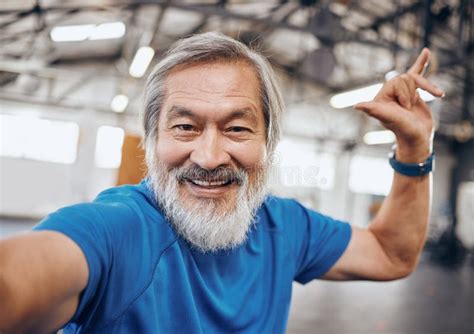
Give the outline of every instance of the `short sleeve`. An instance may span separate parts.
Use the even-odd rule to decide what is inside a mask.
[[[63,208],[49,215],[33,228],[34,231],[39,231],[48,230],[60,232],[72,239],[80,248],[84,254],[88,264],[89,270],[89,276],[87,285],[80,297],[79,305],[71,321],[74,322],[78,321],[83,313],[88,313],[87,310],[95,307],[91,302],[102,289],[108,280],[107,276],[111,265],[111,252],[109,233],[101,215],[96,209],[94,203],[86,203]]]
[[[337,261],[345,251],[350,240],[352,230],[350,225],[346,222],[340,221],[306,208],[295,202],[296,207],[293,221],[294,226],[293,231],[296,244],[296,255],[297,259],[296,268],[294,279],[299,282],[304,284],[325,274]]]

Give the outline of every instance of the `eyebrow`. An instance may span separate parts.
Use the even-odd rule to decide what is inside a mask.
[[[168,111],[166,117],[168,123],[175,119],[179,118],[184,117],[196,118],[197,117],[190,109],[180,106],[172,106]]]
[[[247,119],[256,124],[259,122],[257,116],[253,110],[249,108],[244,108],[242,109],[238,109],[234,110],[228,115],[224,118],[223,122],[226,123],[236,119]],[[200,117],[193,112],[193,111],[185,107],[179,106],[174,105],[168,110],[166,118],[168,123],[178,118],[184,117],[188,117],[192,119],[196,119]]]
[[[225,117],[225,122],[229,122],[235,119],[248,119],[256,125],[258,123],[258,119],[256,115],[252,110],[248,108],[243,108],[245,109],[240,109],[232,111],[229,115]]]

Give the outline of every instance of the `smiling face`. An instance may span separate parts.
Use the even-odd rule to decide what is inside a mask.
[[[266,131],[259,90],[259,81],[252,67],[244,63],[214,62],[175,68],[169,74],[166,81],[166,96],[161,110],[158,128],[158,139],[156,147],[156,190],[158,199],[170,219],[180,233],[199,248],[206,250],[213,250],[234,246],[243,241],[256,211],[264,196],[266,149]]]

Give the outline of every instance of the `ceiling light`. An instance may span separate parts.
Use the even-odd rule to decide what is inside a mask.
[[[129,100],[127,96],[122,94],[119,94],[114,97],[111,102],[111,109],[115,112],[120,113],[124,111],[128,105]]]
[[[422,99],[423,100],[426,102],[428,102],[432,101],[436,99],[437,98],[428,92],[419,88],[418,87],[417,91]]]
[[[122,22],[113,22],[109,23],[105,23],[97,25],[92,31],[89,40],[115,39],[120,38],[124,36],[126,31],[126,25]]]
[[[384,130],[382,131],[372,131],[365,134],[363,138],[364,143],[368,145],[387,144],[389,144],[394,143],[396,138],[394,133],[392,131],[388,130]]]
[[[393,70],[388,72],[385,75],[385,80],[388,81],[394,78],[399,75],[398,71]]]
[[[95,26],[94,24],[88,24],[86,25],[81,25],[61,26],[55,27],[51,30],[50,35],[52,40],[56,42],[65,42],[82,41],[87,40]]]
[[[352,106],[358,103],[363,102],[369,101],[373,100],[384,84],[380,83],[369,86],[345,92],[337,94],[331,97],[330,104],[333,108],[340,109]],[[422,99],[426,102],[434,101],[437,98],[425,90],[418,88],[417,91]]]
[[[380,83],[369,86],[349,91],[337,94],[330,98],[330,105],[334,108],[339,109],[348,107],[360,102],[371,101],[381,89],[384,84]]]
[[[145,74],[148,67],[154,55],[154,51],[151,47],[145,46],[139,48],[136,53],[132,62],[129,69],[129,74],[133,77],[137,78],[141,78]]]
[[[89,40],[116,39],[125,36],[126,26],[123,22],[109,22],[111,23],[93,24],[79,25],[61,26],[55,27],[51,30],[50,35],[51,39],[56,42],[73,42]]]

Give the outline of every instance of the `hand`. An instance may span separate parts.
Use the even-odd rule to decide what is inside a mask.
[[[429,61],[430,55],[429,49],[424,48],[414,63],[408,71],[386,82],[373,101],[358,103],[354,107],[377,119],[388,129],[395,133],[397,140],[397,160],[410,163],[424,161],[429,155],[431,151],[432,141],[434,130],[432,113],[428,106],[420,97],[416,89],[420,88],[438,97],[444,97],[444,92],[433,84],[423,76],[423,72]]]

